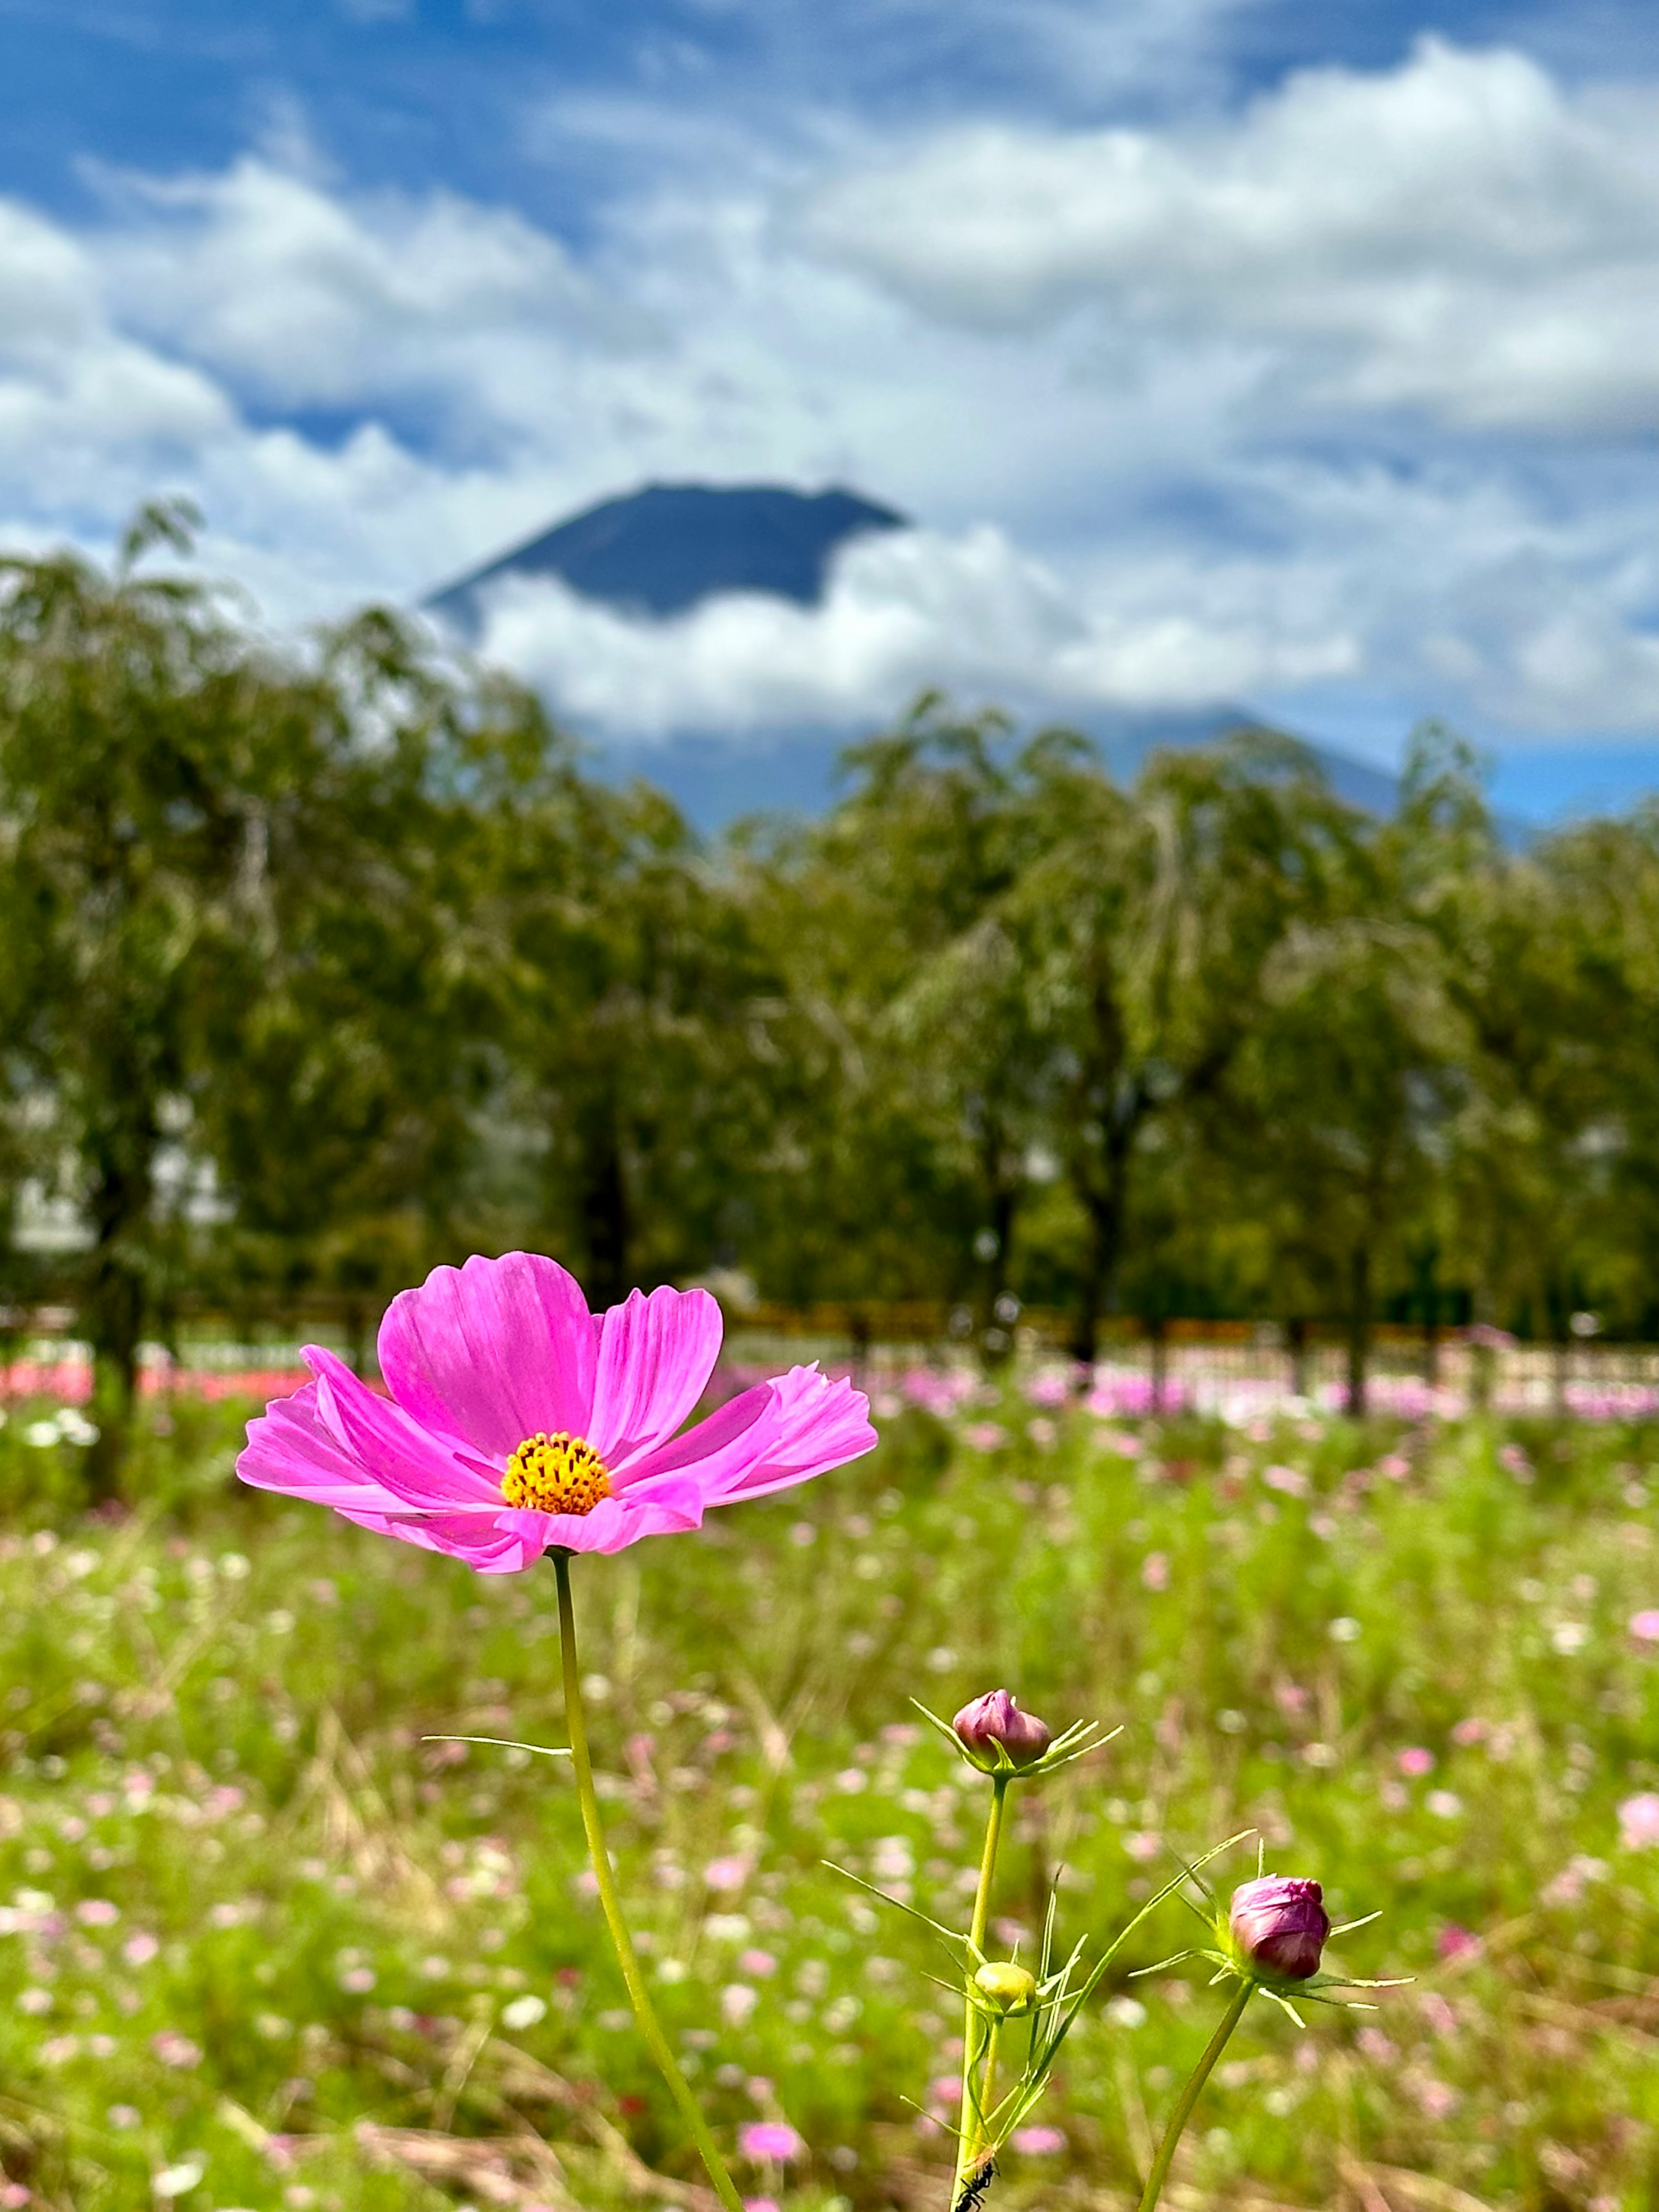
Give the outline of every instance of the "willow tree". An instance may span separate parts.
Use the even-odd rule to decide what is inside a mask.
[[[315,1278],[318,1252],[356,1236],[362,1266],[382,1276],[391,1217],[429,1210],[445,1158],[463,1139],[456,1076],[466,1032],[455,1014],[457,837],[471,814],[479,753],[498,753],[501,714],[432,666],[390,617],[365,617],[315,654],[278,655],[205,587],[140,568],[157,540],[184,541],[181,518],[159,509],[141,517],[109,573],[70,555],[0,563],[0,1022],[15,1112],[81,1231],[56,1266],[56,1286],[77,1304],[94,1359],[93,1491],[112,1492],[129,1430],[141,1341],[185,1288],[227,1282],[226,1249],[270,1279]]]
[[[1302,748],[1249,732],[1217,748],[1155,755],[1130,793],[1117,789],[1091,761],[1056,754],[1045,762],[1035,811],[1042,825],[1032,857],[1006,904],[1030,951],[1025,988],[1047,1060],[1053,1139],[1086,1227],[1077,1294],[1073,1350],[1081,1360],[1094,1358],[1099,1318],[1116,1297],[1142,1157],[1163,1123],[1217,1093],[1265,1014],[1273,964],[1291,939],[1322,913],[1352,818],[1334,800]]]

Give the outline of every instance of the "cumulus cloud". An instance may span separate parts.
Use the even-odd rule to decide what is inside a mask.
[[[1299,700],[1365,699],[1534,730],[1650,731],[1659,719],[1659,456],[1644,428],[1659,415],[1659,91],[1567,89],[1525,56],[1425,42],[1395,69],[1306,71],[1220,119],[1096,131],[1018,124],[919,131],[879,155],[863,128],[793,129],[744,153],[733,125],[665,177],[645,166],[576,244],[520,210],[434,190],[365,191],[321,164],[297,130],[210,174],[104,177],[99,219],[74,222],[0,199],[0,529],[9,542],[112,538],[137,500],[163,488],[191,491],[210,520],[204,564],[240,578],[279,620],[335,614],[376,593],[410,600],[583,504],[653,478],[851,483],[928,525],[850,548],[820,609],[734,599],[669,625],[637,624],[549,585],[507,587],[492,604],[488,649],[537,679],[572,720],[623,732],[871,720],[932,683],[1033,712],[1267,703],[1294,720]]]
[[[1355,640],[1262,599],[1294,598],[1224,567],[1127,579],[1091,603],[987,526],[954,538],[925,531],[886,532],[853,543],[837,558],[823,604],[812,609],[758,595],[723,597],[669,623],[629,618],[579,598],[554,580],[503,579],[489,600],[483,650],[544,688],[570,719],[638,736],[702,728],[741,735],[779,726],[874,723],[893,714],[930,684],[1048,712],[1101,705],[1168,708],[1222,704],[1265,684],[1291,684],[1351,672],[1358,659]]]
[[[1328,67],[1298,73],[1232,118],[1200,129],[1061,131],[986,125],[941,131],[894,161],[827,182],[802,208],[799,234],[822,254],[868,274],[931,315],[1012,331],[1085,308],[1115,327],[1256,344],[1267,368],[1328,401],[1358,409],[1419,404],[1470,423],[1622,428],[1659,422],[1659,100],[1653,88],[1569,93],[1519,52],[1466,52],[1427,37],[1398,70],[1369,74]]]
[[[545,402],[559,351],[574,344],[599,351],[638,333],[639,318],[583,276],[560,241],[511,209],[482,207],[450,191],[361,193],[252,154],[221,173],[168,179],[122,179],[121,219],[101,240],[100,262],[109,297],[131,326],[176,345],[264,397],[291,404],[369,404],[404,391],[459,394],[495,426]]]

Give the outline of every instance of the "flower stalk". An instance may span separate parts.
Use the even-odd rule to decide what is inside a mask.
[[[556,1549],[552,1554],[556,1580],[566,1718],[576,1784],[587,1844],[605,1917],[641,2033],[685,2124],[726,2212],[744,2212],[744,2202],[726,2166],[704,2118],[682,2073],[651,2000],[623,1915],[604,1835],[587,1742],[581,1693],[568,1553]]]
[[[983,2014],[970,1988],[965,2005],[960,2132],[951,2195],[952,2207],[961,2203],[966,2185],[983,2160],[982,2102],[976,2093],[976,2077],[982,2050]],[[970,1958],[982,1958],[1011,1773],[1003,1771],[992,1774],[992,1796],[969,1932]]]
[[[1138,2212],[1152,2212],[1163,2192],[1176,2148],[1201,2092],[1237,2025],[1257,1984],[1244,1978],[1194,2068],[1170,2118],[1147,2177]]]

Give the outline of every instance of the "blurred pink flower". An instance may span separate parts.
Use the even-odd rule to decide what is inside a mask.
[[[1659,1643],[1659,1609],[1649,1608],[1639,1611],[1631,1617],[1628,1626],[1630,1635],[1638,1641],[1646,1643]]]
[[[1031,1402],[1040,1407],[1053,1409],[1066,1406],[1073,1393],[1070,1377],[1063,1374],[1048,1373],[1034,1376],[1026,1385],[1025,1395]]]
[[[1007,1440],[1006,1430],[995,1423],[980,1422],[967,1425],[962,1431],[963,1440],[974,1449],[988,1453],[1000,1449]]]
[[[736,1892],[743,1888],[753,1870],[752,1861],[740,1855],[727,1855],[710,1861],[704,1869],[704,1881],[711,1890],[724,1893]]]
[[[122,1957],[129,1966],[136,1967],[147,1964],[156,1957],[161,1948],[157,1937],[146,1931],[138,1931],[131,1936],[122,1946]]]
[[[755,2160],[787,2163],[799,2157],[806,2148],[801,2136],[787,2122],[759,2121],[745,2124],[738,2131],[738,2147],[744,2156]]]
[[[201,2047],[187,2037],[173,2030],[163,2029],[152,2037],[150,2045],[153,2053],[162,2064],[182,2069],[192,2069],[199,2063],[204,2055]]]
[[[1472,1931],[1455,1923],[1447,1923],[1442,1928],[1437,1939],[1437,1954],[1443,1960],[1454,1960],[1477,1953],[1480,1948],[1480,1939]]]
[[[1062,2152],[1066,2147],[1066,2137],[1059,2129],[1047,2125],[1035,2125],[1014,2130],[1010,2139],[1015,2150],[1027,2155],[1040,2155]]]
[[[380,1327],[377,1352],[389,1399],[361,1381],[333,1352],[313,1346],[302,1354],[315,1379],[252,1422],[236,1472],[246,1483],[326,1504],[347,1519],[496,1574],[526,1568],[549,1550],[613,1553],[649,1534],[697,1528],[706,1508],[793,1486],[866,1451],[877,1442],[862,1393],[805,1366],[742,1392],[693,1429],[679,1433],[711,1380],[723,1333],[720,1306],[707,1291],[659,1288],[592,1316],[576,1280],[550,1258],[518,1252],[434,1269],[423,1285],[395,1297]]]
[[[1620,1842],[1626,1849],[1648,1848],[1659,1844],[1659,1795],[1644,1791],[1621,1802],[1617,1809],[1620,1829]]]
[[[1425,2115],[1431,2120],[1439,2121],[1447,2118],[1461,2102],[1459,2093],[1449,2084],[1436,2078],[1427,2077],[1415,2084],[1418,2100]]]
[[[775,2200],[763,2197],[744,2198],[744,2212],[781,2212]]]
[[[100,1899],[84,1900],[76,1907],[76,1917],[82,1925],[91,1927],[106,1927],[115,1924],[120,1918],[119,1908],[110,1900]]]
[[[757,1978],[767,1978],[776,1972],[777,1961],[774,1955],[762,1949],[750,1948],[739,1954],[737,1963],[741,1972]]]
[[[1167,1589],[1170,1580],[1170,1565],[1167,1554],[1161,1552],[1149,1553],[1142,1564],[1141,1575],[1142,1585],[1151,1591],[1157,1592]]]
[[[1421,1778],[1434,1771],[1436,1761],[1432,1752],[1423,1747],[1409,1747],[1398,1753],[1396,1765],[1401,1773],[1409,1778]]]
[[[1263,1470],[1261,1479],[1265,1486],[1283,1494],[1301,1498],[1308,1495],[1310,1486],[1307,1476],[1300,1471],[1283,1465],[1271,1465]]]
[[[1489,1724],[1481,1717],[1471,1716],[1458,1721],[1450,1730],[1453,1741],[1459,1746],[1467,1747],[1482,1742],[1489,1734]]]
[[[961,2101],[962,2086],[959,2077],[952,2075],[939,2075],[928,2083],[927,2096],[932,2102],[946,2106]]]

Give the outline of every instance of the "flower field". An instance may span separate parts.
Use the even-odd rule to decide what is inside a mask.
[[[1331,1948],[1339,1970],[1414,1978],[1367,2013],[1251,2010],[1203,2098],[1165,2201],[1182,2208],[1354,2207],[1354,2212],[1638,2212],[1659,2191],[1659,1428],[1625,1422],[1345,1420],[1334,1414],[1111,1416],[1030,1378],[995,1394],[946,1385],[876,1392],[880,1448],[805,1488],[712,1515],[699,1533],[572,1563],[593,1748],[611,1837],[658,2006],[749,2196],[793,2209],[945,2205],[963,2021],[939,1946],[823,1862],[960,1926],[978,1855],[983,1787],[917,1719],[911,1695],[944,1713],[1000,1685],[1059,1729],[1089,1717],[1123,1733],[1014,1803],[995,1935],[1028,1956],[1057,1869],[1060,1935],[1108,1937],[1185,1856],[1254,1826],[1273,1872],[1318,1878],[1336,1920],[1383,1914]],[[633,2028],[586,1866],[576,1796],[564,1763],[434,1736],[564,1742],[552,1569],[489,1577],[230,1480],[248,1403],[184,1395],[144,1401],[124,1520],[76,1510],[76,1437],[49,1396],[11,1405],[0,1445],[0,2206],[128,2209],[700,2207],[714,2202]],[[1005,2163],[996,2202],[1132,2206],[1170,2102],[1222,2007],[1194,1965],[1132,1978],[1202,1933],[1173,1900],[1138,1934],[1065,2047],[1055,2091]],[[1251,1846],[1217,1866],[1223,1889],[1256,1871]]]

